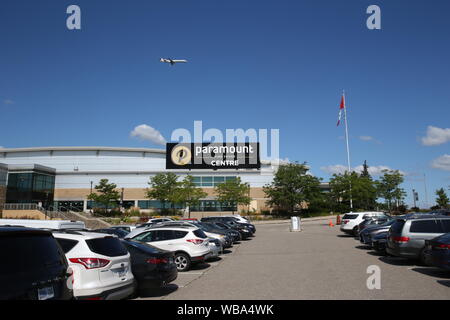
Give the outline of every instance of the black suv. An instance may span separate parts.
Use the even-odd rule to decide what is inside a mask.
[[[73,292],[71,288],[71,273],[69,273],[68,264],[65,256],[61,248],[51,233],[47,231],[22,227],[0,227],[0,246],[2,249],[2,261],[0,264],[0,300],[68,300],[73,299]]]

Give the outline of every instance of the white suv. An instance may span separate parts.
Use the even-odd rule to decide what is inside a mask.
[[[349,212],[351,213],[346,213],[342,218],[341,224],[340,226],[340,230],[346,233],[351,234],[356,236],[358,231],[358,225],[363,221],[365,217],[383,216],[386,214],[382,212]]]
[[[197,227],[187,226],[182,226],[172,227],[169,226],[165,227],[149,228],[142,230],[142,233],[137,233],[138,228],[127,237],[137,241],[148,243],[160,249],[171,251],[175,253],[175,261],[178,271],[187,271],[193,262],[203,262],[210,254],[209,240],[205,233]]]
[[[126,298],[132,295],[135,289],[135,283],[131,268],[130,259],[130,254],[117,237],[100,233],[84,231],[54,231],[53,235],[59,243],[65,253],[69,265],[73,271],[73,290],[75,298],[86,300],[117,300]]]

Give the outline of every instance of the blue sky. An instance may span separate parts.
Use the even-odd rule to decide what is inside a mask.
[[[348,110],[352,163],[354,167],[366,160],[372,167],[384,166],[407,173],[405,186],[410,204],[412,187],[418,190],[421,202],[425,200],[423,174],[426,174],[429,202],[435,198],[434,189],[450,186],[450,125],[450,62],[450,35],[449,2],[445,0],[425,1],[305,0],[301,1],[205,0],[162,1],[136,0],[126,2],[97,0],[49,1],[2,0],[0,4],[0,116],[0,146],[7,147],[100,145],[104,146],[163,147],[154,142],[129,135],[135,127],[144,124],[156,129],[169,141],[173,129],[181,128],[193,129],[193,120],[202,120],[204,128],[253,128],[280,129],[280,152],[282,158],[309,163],[313,173],[327,180],[332,166],[346,165],[344,126],[336,127],[340,94],[345,88]],[[66,8],[73,3],[79,5],[82,13],[82,30],[71,31],[66,28]],[[371,3],[381,6],[382,30],[368,30],[366,9]],[[189,63],[173,67],[159,62],[160,57],[185,58]],[[430,131],[434,138],[423,141],[429,125],[436,128]]]

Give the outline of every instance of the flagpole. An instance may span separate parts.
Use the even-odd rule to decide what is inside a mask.
[[[347,159],[348,163],[348,167],[350,178],[350,206],[351,212],[353,209],[352,193],[351,180],[351,165],[350,160],[349,141],[348,131],[347,114],[347,109],[345,101],[345,92],[343,89],[344,105],[344,111],[345,123],[346,141]]]

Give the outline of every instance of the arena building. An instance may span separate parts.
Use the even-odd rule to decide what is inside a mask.
[[[101,179],[107,179],[116,185],[121,194],[122,207],[126,208],[135,207],[145,210],[149,210],[161,208],[161,203],[145,197],[149,179],[156,174],[169,171],[177,174],[181,178],[189,174],[193,176],[196,184],[208,194],[207,198],[202,199],[199,206],[190,210],[204,213],[242,210],[243,209],[259,213],[267,209],[265,195],[262,189],[264,185],[271,183],[278,164],[263,160],[259,169],[184,169],[166,169],[166,151],[158,149],[137,148],[101,147],[45,147],[37,148],[0,149],[0,170],[8,171],[7,182],[2,182],[6,187],[6,203],[35,203],[47,209],[54,210],[63,210],[67,209],[88,211],[97,205],[86,199],[88,195],[92,191]],[[234,204],[222,205],[214,198],[214,186],[228,179],[233,179],[239,177],[250,185],[251,204],[242,208],[236,208]],[[0,189],[2,184],[1,171],[0,172]]]

